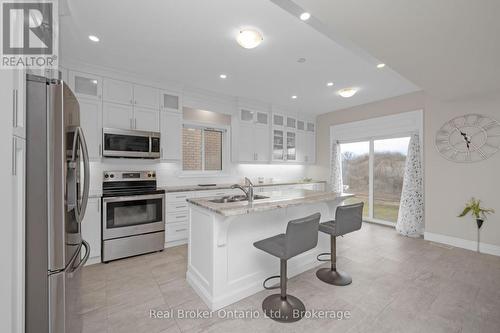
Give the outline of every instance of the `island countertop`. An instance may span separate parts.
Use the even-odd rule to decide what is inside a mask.
[[[209,210],[223,216],[232,216],[248,214],[256,212],[260,212],[289,207],[336,200],[341,199],[345,199],[355,196],[352,194],[316,191],[310,190],[287,190],[285,191],[276,191],[259,193],[259,195],[267,196],[269,198],[254,200],[252,204],[245,201],[222,203],[216,203],[209,201],[218,198],[216,197],[194,198],[186,199],[189,203]]]

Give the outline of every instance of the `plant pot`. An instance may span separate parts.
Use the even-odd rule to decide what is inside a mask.
[[[482,219],[476,219],[476,222],[479,230],[481,228],[484,222],[484,220]]]

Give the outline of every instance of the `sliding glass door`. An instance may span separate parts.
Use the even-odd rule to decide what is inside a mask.
[[[381,138],[358,142],[344,143],[340,145],[342,160],[342,176],[344,191],[355,194],[356,198],[349,199],[348,203],[363,201],[365,205],[364,210],[364,218],[369,220],[393,223],[397,221],[404,174],[404,170],[408,146],[410,137],[398,137],[396,138]]]

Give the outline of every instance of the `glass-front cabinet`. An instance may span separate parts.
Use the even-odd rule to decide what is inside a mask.
[[[272,157],[273,161],[283,161],[284,159],[284,131],[279,129],[273,129],[273,144]]]
[[[71,71],[69,75],[70,85],[77,97],[83,98],[87,98],[100,100],[102,92],[102,78],[98,76],[91,74],[83,73],[79,72]]]
[[[296,161],[296,134],[295,132],[287,131],[286,134],[286,160],[289,161]]]

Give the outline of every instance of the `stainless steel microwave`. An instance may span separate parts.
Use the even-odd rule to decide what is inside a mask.
[[[103,131],[103,157],[110,157],[135,158],[156,159],[160,158],[160,133],[156,132],[104,128]]]

